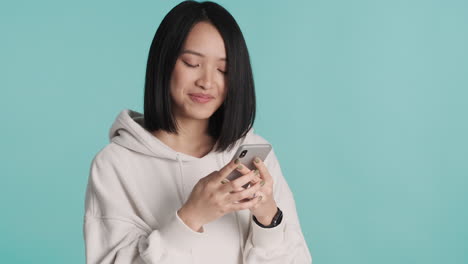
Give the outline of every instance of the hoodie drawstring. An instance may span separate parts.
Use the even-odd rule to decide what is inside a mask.
[[[176,153],[176,160],[178,161],[179,169],[180,182],[181,188],[179,188],[179,194],[181,201],[181,205],[182,207],[185,202],[184,195],[186,193],[185,190],[184,178],[182,166],[182,161],[180,157],[179,153]]]
[[[238,230],[239,238],[239,242],[242,255],[242,263],[244,263],[245,256],[244,255],[244,237],[239,217],[239,213],[237,212],[238,211],[234,212],[236,219]],[[219,156],[218,155],[216,159],[218,164],[218,168],[220,168],[220,169],[226,164],[227,164],[225,160],[225,155],[223,152],[221,155],[220,154],[222,163],[220,164]]]

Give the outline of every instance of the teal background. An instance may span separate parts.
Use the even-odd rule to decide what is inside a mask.
[[[254,128],[274,145],[285,175],[294,193],[303,230],[315,263],[468,263],[468,179],[468,91],[468,2],[452,0],[412,1],[318,0],[312,1],[218,1],[234,15],[243,30],[251,55],[258,97],[258,117]],[[84,263],[84,243],[82,233],[84,197],[90,163],[95,154],[108,143],[107,133],[115,117],[124,108],[142,111],[144,75],[148,50],[156,29],[164,15],[180,1],[1,1],[0,6],[0,29],[1,191],[0,259],[2,263]]]

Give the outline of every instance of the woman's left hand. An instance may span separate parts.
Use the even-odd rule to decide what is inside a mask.
[[[258,171],[257,175],[258,175],[257,179],[251,182],[254,184],[258,182],[262,185],[259,191],[256,192],[255,197],[262,196],[261,201],[257,203],[257,205],[250,209],[252,213],[261,224],[266,225],[270,225],[273,218],[277,211],[277,205],[274,199],[273,192],[273,179],[270,174],[267,168],[263,162],[260,158],[255,158],[253,163]],[[237,170],[245,175],[251,171],[244,165],[240,165],[243,167]]]

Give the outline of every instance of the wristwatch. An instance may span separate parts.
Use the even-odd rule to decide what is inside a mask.
[[[263,228],[272,228],[277,226],[281,223],[283,216],[283,214],[281,210],[277,207],[277,211],[275,215],[272,219],[272,222],[268,225],[266,226],[262,224],[257,220],[255,216],[253,216],[253,219],[256,224]]]

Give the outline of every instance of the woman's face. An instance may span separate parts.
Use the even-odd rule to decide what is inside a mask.
[[[188,119],[207,120],[222,104],[226,95],[226,55],[224,43],[222,37],[214,26],[207,22],[198,22],[191,30],[186,39],[176,63],[170,79],[170,92],[173,102],[173,111],[175,118],[179,121],[182,119]]]

